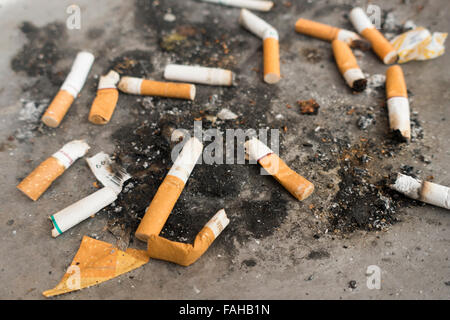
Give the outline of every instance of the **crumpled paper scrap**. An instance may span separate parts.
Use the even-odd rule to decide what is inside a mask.
[[[43,292],[44,296],[49,297],[82,289],[98,284],[140,267],[149,261],[149,257],[146,251],[128,248],[125,252],[120,250],[109,243],[93,239],[84,235],[79,249],[72,262],[59,284],[55,288]]]
[[[413,60],[427,60],[436,58],[444,54],[445,50],[444,43],[448,34],[447,33],[435,32],[431,35],[430,31],[422,27],[418,27],[394,38],[391,43],[397,52],[399,57],[398,63],[404,63]]]

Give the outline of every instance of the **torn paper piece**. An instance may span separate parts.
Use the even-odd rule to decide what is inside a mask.
[[[172,262],[184,266],[189,266],[200,258],[225,228],[230,223],[224,209],[220,209],[209,221],[197,235],[194,241],[194,245],[172,241],[169,240],[154,234],[148,238],[148,253],[151,258]]]
[[[44,297],[49,297],[66,293],[82,289],[101,283],[138,268],[145,264],[150,260],[145,250],[128,249],[124,252],[108,243],[84,236],[81,243],[80,247],[73,260],[59,284],[55,288],[43,292]]]
[[[448,34],[447,33],[435,32],[431,35],[430,31],[422,27],[417,27],[417,28],[399,35],[392,40],[391,43],[397,52],[399,57],[399,63],[404,63],[413,60],[420,60],[418,61],[433,59],[438,57],[444,54],[445,50],[444,44]]]

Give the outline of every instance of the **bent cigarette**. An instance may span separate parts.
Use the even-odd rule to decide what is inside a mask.
[[[280,79],[280,68],[279,45],[279,37],[277,31],[269,24],[246,9],[242,9],[240,14],[239,23],[244,27],[259,37],[263,40],[264,78],[264,82],[271,84],[277,83]]]
[[[164,78],[169,80],[180,81],[210,85],[225,86],[232,86],[234,82],[235,76],[233,72],[229,70],[217,68],[212,68],[197,66],[193,66],[173,64],[170,64],[166,66],[164,73]]]
[[[256,138],[252,138],[245,143],[244,146],[249,159],[258,161],[259,164],[296,198],[301,201],[305,199],[313,193],[314,189],[314,185],[306,179],[291,169],[266,145]]]
[[[388,112],[389,117],[390,129],[394,131],[398,131],[407,140],[411,138],[410,110],[405,79],[402,69],[399,65],[395,65],[388,68],[386,72],[386,89]]]
[[[90,148],[88,144],[81,140],[75,140],[66,144],[58,151],[44,161],[25,178],[17,187],[21,191],[30,198],[35,201],[45,192],[54,180],[55,180],[79,158],[84,156]]]
[[[58,127],[65,115],[83,87],[94,60],[94,55],[89,52],[83,51],[78,53],[70,71],[59,91],[45,112],[41,119],[43,123],[50,127]]]
[[[135,233],[136,237],[145,242],[151,234],[159,235],[179,197],[203,149],[203,145],[197,138],[193,137],[187,141],[168,173],[151,202]]]
[[[197,235],[193,245],[168,240],[155,234],[151,235],[148,239],[148,253],[151,258],[172,262],[184,266],[188,266],[195,262],[203,255],[213,242],[227,226],[230,223],[224,209],[220,209],[214,216],[202,229]]]
[[[95,124],[105,124],[109,122],[115,109],[118,99],[119,94],[116,86],[120,78],[119,74],[112,70],[106,75],[100,77],[96,98],[94,100],[88,117],[89,121]]]
[[[445,186],[426,181],[422,181],[414,178],[410,176],[398,173],[396,178],[395,183],[390,185],[391,188],[413,199],[444,208],[450,209],[450,188]]]
[[[341,74],[344,78],[347,83],[354,91],[361,92],[366,88],[367,82],[362,72],[357,63],[356,59],[347,43],[336,39],[332,41],[332,46],[335,59],[336,63]]]
[[[340,40],[346,43],[352,47],[359,46],[361,42],[365,43],[367,41],[363,39],[356,33],[348,30],[342,29],[325,24],[301,18],[296,21],[295,28],[296,32],[300,33],[314,37],[331,42],[334,40]]]
[[[350,19],[353,25],[358,32],[360,34],[370,42],[374,51],[385,64],[390,64],[395,63],[398,57],[397,52],[391,44],[373,25],[370,20],[365,13],[362,8],[356,7],[351,10],[350,15]]]
[[[200,1],[206,2],[220,4],[228,6],[238,7],[261,11],[270,11],[274,4],[272,1],[252,0],[202,0]]]
[[[131,77],[122,77],[119,83],[118,88],[123,92],[131,94],[141,95],[158,96],[172,98],[186,99],[190,100],[194,100],[196,92],[195,85],[184,83],[161,82],[139,78]]]

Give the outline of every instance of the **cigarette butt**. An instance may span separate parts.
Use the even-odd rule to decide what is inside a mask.
[[[273,29],[268,29],[265,34],[263,42],[264,66],[264,82],[271,84],[277,83],[280,79],[280,69],[279,46],[278,33]]]
[[[30,198],[35,201],[46,191],[53,181],[57,179],[71,164],[79,158],[85,155],[89,148],[89,147],[83,140],[75,140],[68,143],[50,157],[44,161],[27,176],[17,187],[21,191]]]
[[[414,178],[410,176],[398,173],[394,183],[390,185],[391,188],[413,199],[444,208],[450,209],[450,188],[448,187],[437,184],[427,181],[423,181]]]
[[[112,188],[104,187],[103,188],[69,206],[49,217],[52,222],[54,227],[51,232],[53,237],[56,237],[76,225],[93,215],[116,200],[118,194]]]
[[[151,235],[148,239],[148,253],[151,258],[172,262],[184,266],[188,266],[195,262],[203,255],[213,242],[226,227],[229,223],[229,219],[227,217],[224,209],[220,209],[215,215],[202,229],[197,235],[193,245],[168,240],[155,234]]]
[[[193,66],[173,64],[170,64],[166,66],[164,73],[164,78],[168,80],[181,81],[192,83],[196,83],[209,85],[226,86],[232,86],[234,82],[235,76],[233,72],[229,70],[217,68],[212,68],[197,66]]]
[[[331,42],[332,41],[337,39],[342,41],[346,43],[351,47],[356,47],[360,46],[367,47],[367,45],[362,45],[367,42],[356,33],[348,30],[342,29],[325,24],[301,18],[296,21],[295,28],[296,32],[300,33],[324,40]]]
[[[390,64],[395,63],[398,57],[397,52],[391,44],[373,25],[370,20],[365,13],[364,10],[358,7],[356,7],[351,10],[350,15],[350,19],[355,28],[358,32],[360,34],[370,42],[374,51],[385,64]]]
[[[67,112],[84,85],[85,82],[94,60],[93,54],[83,51],[78,53],[72,66],[70,73],[69,73],[59,91],[42,117],[42,121],[49,127],[58,127]]]
[[[203,144],[195,137],[188,140],[181,151],[170,170],[158,189],[138,227],[135,234],[138,239],[145,241],[152,235],[159,235],[183,189],[203,149]]]
[[[204,2],[214,3],[229,6],[245,8],[253,10],[264,11],[270,11],[274,4],[272,1],[250,0],[201,0]]]
[[[399,65],[395,65],[388,68],[386,72],[386,89],[388,112],[389,116],[390,130],[397,131],[407,140],[411,138],[410,110],[405,79],[402,69]]]
[[[145,95],[166,97],[171,98],[176,98],[183,99],[194,100],[196,91],[195,85],[183,83],[162,82],[138,78],[130,77],[123,77],[120,81],[118,87],[122,91],[131,94]]]
[[[105,76],[101,76],[97,92],[97,95],[92,104],[88,119],[91,122],[95,124],[105,124],[109,122],[115,109],[118,99],[119,94],[116,85],[120,78],[119,74],[112,70]]]
[[[271,175],[296,198],[301,201],[305,199],[313,193],[314,189],[314,185],[306,179],[288,167],[284,162],[284,161],[262,142],[256,138],[252,138],[245,143],[244,146],[248,155],[249,159],[255,160]]]
[[[242,9],[240,15],[239,19],[239,23],[245,28],[263,40],[265,35],[266,30],[271,29],[276,29],[272,27],[272,26],[265,21],[246,9]]]
[[[341,74],[344,78],[349,86],[354,90],[358,92],[362,91],[366,88],[367,82],[362,72],[357,63],[356,59],[347,43],[339,40],[332,40],[332,46],[334,55],[336,63]]]

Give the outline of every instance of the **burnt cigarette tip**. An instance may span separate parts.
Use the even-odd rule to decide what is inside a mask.
[[[359,79],[355,81],[354,81],[352,89],[357,92],[361,92],[365,90],[367,86],[367,79]]]

